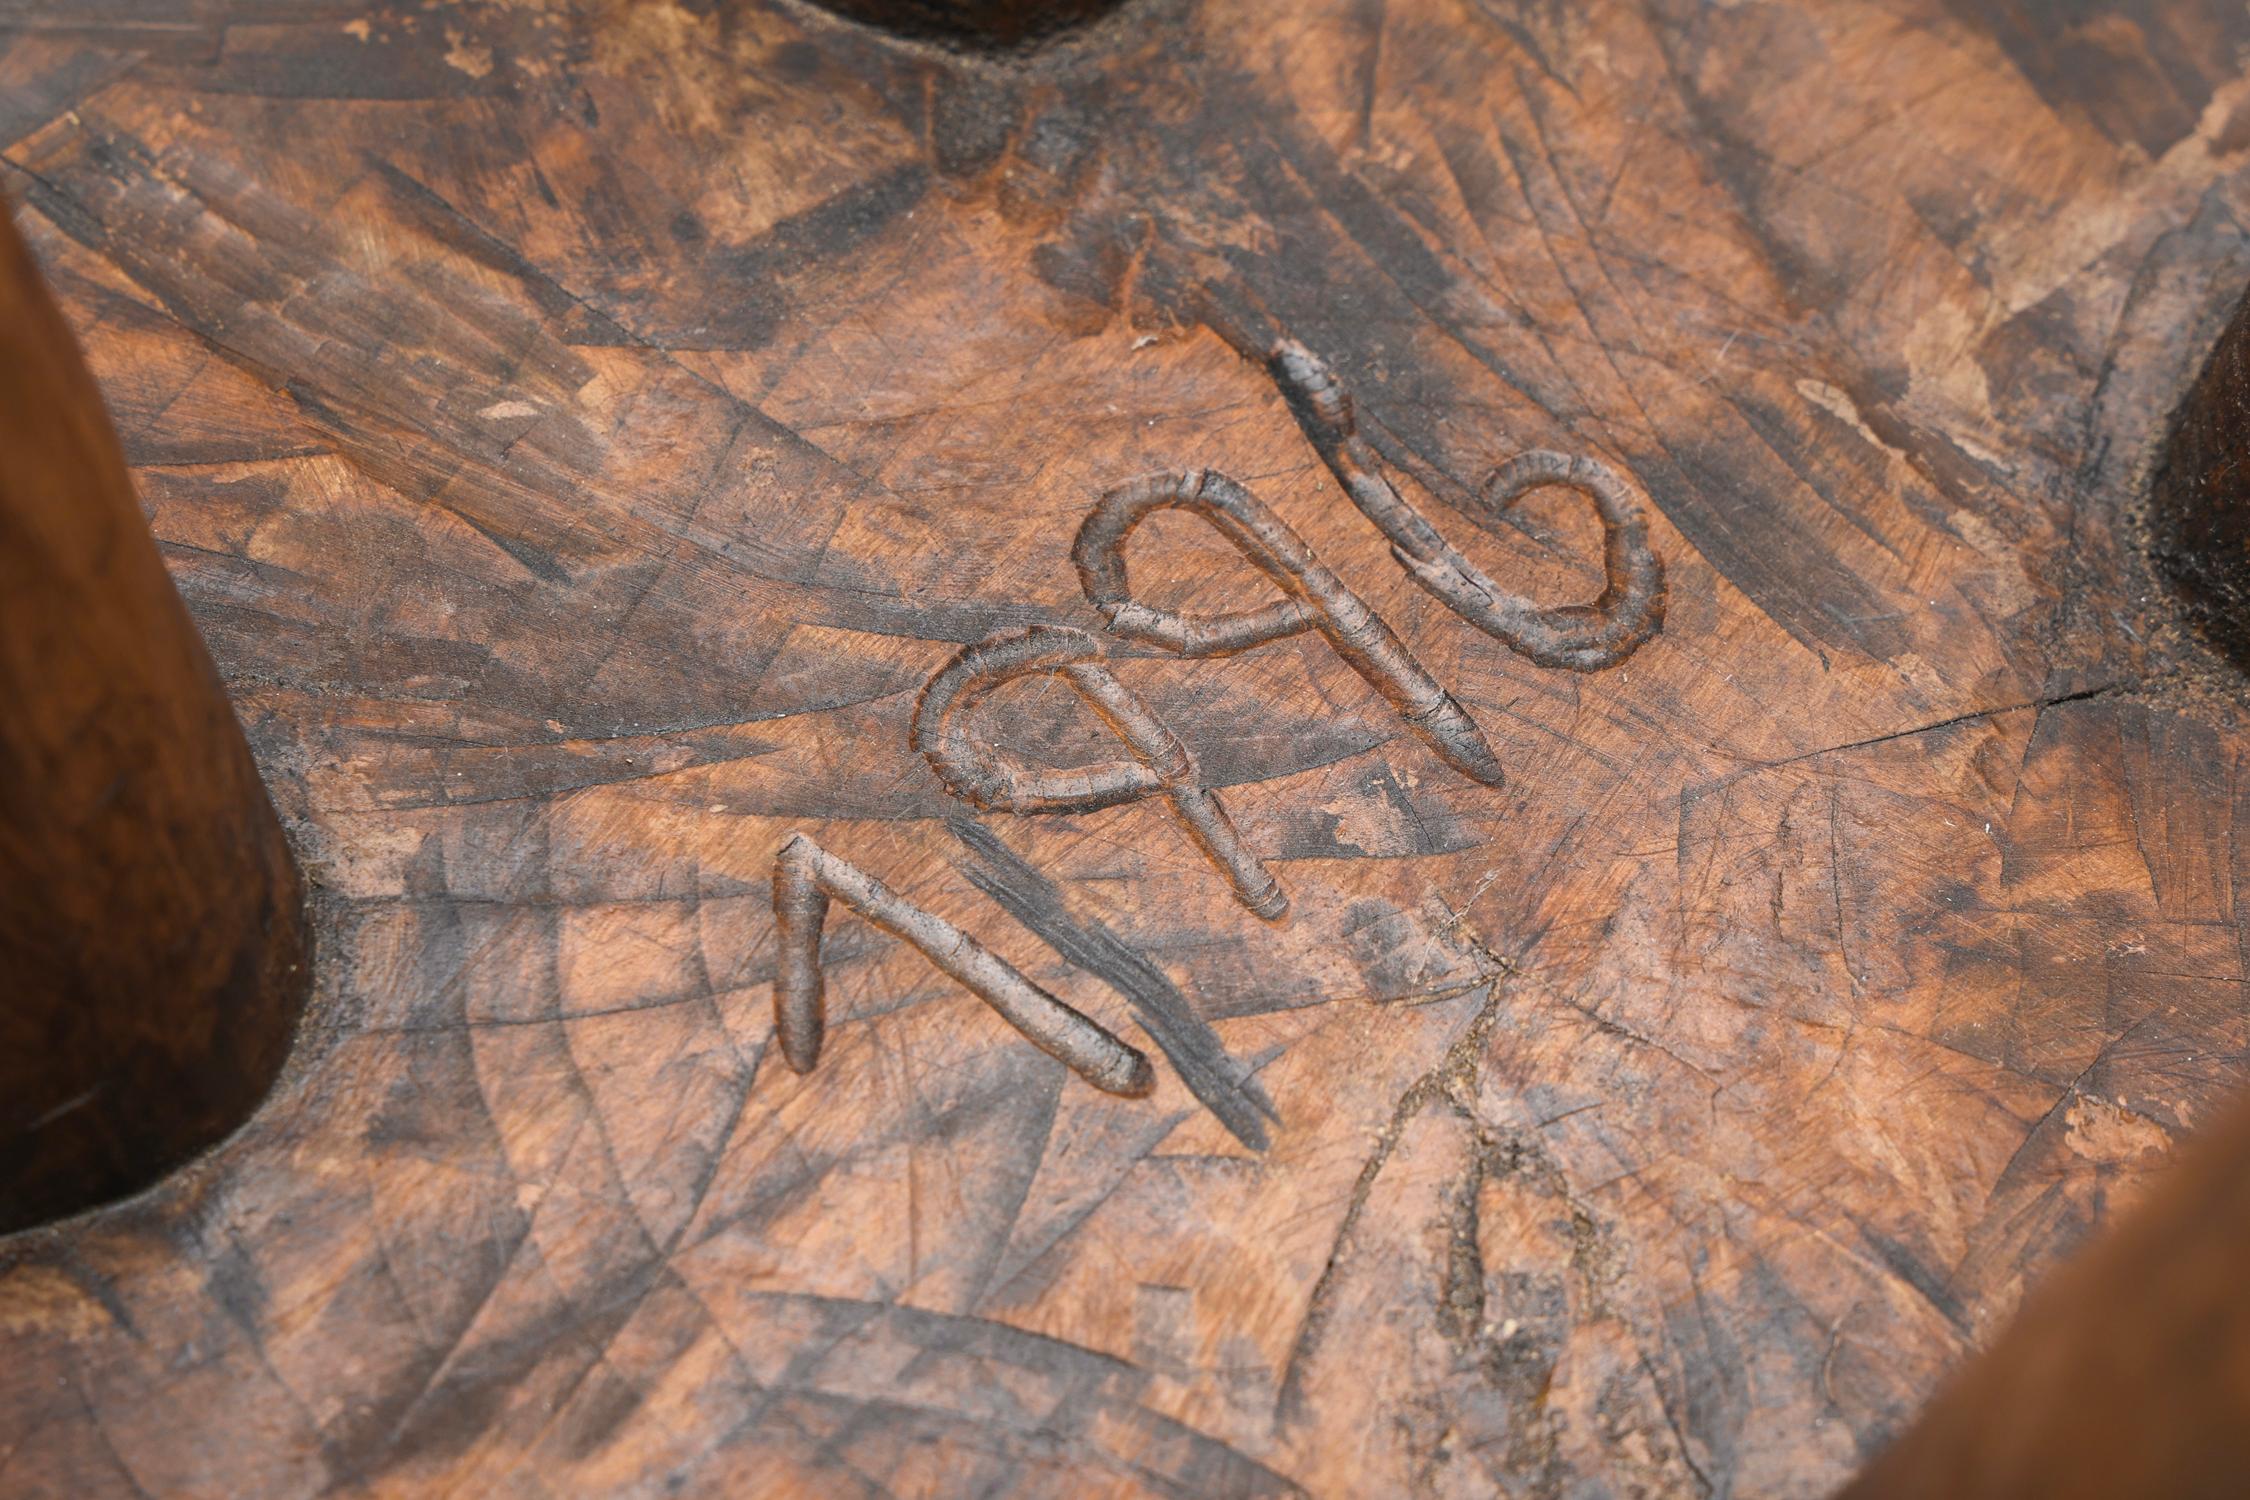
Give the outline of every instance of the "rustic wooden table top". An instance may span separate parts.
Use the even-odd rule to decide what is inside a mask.
[[[2237,806],[2250,732],[2141,559],[2135,517],[2165,422],[2250,276],[2250,12],[2215,0],[2039,7],[1967,1],[1152,0],[1028,55],[947,53],[782,0],[0,0],[0,179],[101,382],[169,565],[226,676],[314,893],[319,986],[282,1085],[240,1135],[142,1198],[0,1243],[0,1491],[12,1495],[1116,1494],[1820,1495],[1859,1468],[2060,1256],[2247,1076]],[[955,796],[911,739],[924,685],[966,645],[1038,623],[1096,636],[1119,682],[1177,737],[1290,910],[1262,921],[1160,795],[1090,811],[1008,811]],[[1081,522],[1127,480],[1206,467],[1238,481],[1391,630],[1408,666],[1361,663],[1329,616],[1228,656],[1184,656],[1111,628],[1072,563]],[[1363,456],[1484,575],[1549,606],[1603,589],[1603,532],[1586,497],[1541,487],[1504,515],[1480,501],[1493,471],[1531,449],[1597,461],[1643,512],[1665,587],[1660,627],[1609,666],[1546,666],[1481,630],[1396,562],[1264,357],[1293,339],[1353,400]],[[774,857],[795,832],[974,938],[1155,1063],[1147,1098],[1090,1087],[900,939],[839,907],[826,924],[826,1050],[801,1076],[774,1040]],[[1160,513],[1131,542],[1136,599],[1206,615],[1273,604],[1277,582],[1201,514]],[[970,740],[1026,766],[1119,761],[1119,736],[1053,677],[996,688]],[[1406,666],[1450,694],[1505,775],[1497,789],[1441,759]]]

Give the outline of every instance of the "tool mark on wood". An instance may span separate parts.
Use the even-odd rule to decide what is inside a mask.
[[[1230,655],[1313,628],[1319,631],[1343,660],[1374,686],[1439,757],[1471,780],[1497,789],[1506,779],[1497,758],[1470,716],[1412,655],[1382,619],[1312,552],[1300,536],[1242,485],[1212,470],[1146,476],[1107,492],[1082,524],[1072,554],[1086,595],[1116,634],[1194,658]],[[1133,598],[1123,547],[1135,527],[1160,509],[1178,509],[1206,519],[1285,595],[1264,608],[1198,616],[1150,606]]]
[[[1216,795],[1203,785],[1198,765],[1180,738],[1104,665],[1108,650],[1095,636],[1069,627],[1036,626],[999,632],[965,648],[926,685],[912,723],[912,743],[950,790],[980,809],[1013,812],[1088,811],[1161,794],[1204,854],[1225,874],[1241,904],[1262,918],[1278,921],[1287,912],[1288,898],[1258,858],[1247,849]],[[1000,685],[1033,675],[1051,675],[1064,679],[1137,758],[1066,770],[1037,771],[970,735],[969,722],[974,709]]]
[[[1266,363],[1298,423],[1356,507],[1391,540],[1393,556],[1415,582],[1472,625],[1540,666],[1590,672],[1619,664],[1662,627],[1666,598],[1665,569],[1648,542],[1645,509],[1631,483],[1597,459],[1540,449],[1521,453],[1492,472],[1479,494],[1479,502],[1497,516],[1534,489],[1552,485],[1576,491],[1591,500],[1604,532],[1605,587],[1592,603],[1543,607],[1498,585],[1444,539],[1381,472],[1379,458],[1360,434],[1353,402],[1328,365],[1302,344],[1286,339],[1273,346]]]
[[[1093,974],[1126,998],[1138,1023],[1156,1043],[1190,1092],[1246,1147],[1262,1151],[1270,1144],[1265,1122],[1280,1123],[1278,1111],[1256,1078],[1256,1063],[1231,1057],[1221,1037],[1167,973],[1098,919],[1072,914],[1058,885],[979,822],[964,815],[954,815],[945,824],[968,854],[955,865],[975,886],[1074,965]]]
[[[785,1060],[801,1075],[816,1065],[825,1035],[824,987],[820,969],[821,932],[831,896],[841,900],[867,920],[911,944],[938,968],[990,1005],[1028,1039],[1102,1091],[1125,1097],[1143,1097],[1153,1090],[1154,1072],[1146,1056],[1089,1018],[1042,989],[960,929],[908,901],[877,880],[798,833],[791,836],[776,855],[773,884],[778,953],[774,991],[776,1029]]]

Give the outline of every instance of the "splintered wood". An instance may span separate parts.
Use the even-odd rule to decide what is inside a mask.
[[[1511,0],[1138,0],[1037,50],[954,53],[787,0],[565,0],[356,7],[292,0],[0,0],[0,180],[103,389],[156,537],[225,678],[313,891],[318,988],[279,1089],[241,1133],[148,1195],[0,1246],[0,1491],[8,1494],[1825,1495],[1868,1462],[2044,1274],[2245,1080],[2243,722],[2142,563],[2132,521],[2163,426],[2250,276],[2250,10],[2213,0],[2079,7],[1894,0],[1514,4]]]

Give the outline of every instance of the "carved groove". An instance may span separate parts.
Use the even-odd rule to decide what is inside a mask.
[[[1448,543],[1379,471],[1379,459],[1359,433],[1353,402],[1328,365],[1296,341],[1283,341],[1273,348],[1267,364],[1303,431],[1358,509],[1392,541],[1394,557],[1417,583],[1470,624],[1541,666],[1588,672],[1619,664],[1662,627],[1666,599],[1664,565],[1648,544],[1646,514],[1631,484],[1595,458],[1538,450],[1527,451],[1494,470],[1479,500],[1496,515],[1533,490],[1550,484],[1575,490],[1591,500],[1604,529],[1605,585],[1593,603],[1545,607],[1502,588]]]
[[[1259,860],[1246,848],[1216,795],[1203,786],[1196,760],[1176,734],[1102,664],[1108,653],[1100,641],[1084,631],[1062,627],[1037,626],[1002,632],[964,649],[926,685],[912,724],[912,742],[950,790],[981,809],[1012,812],[1089,811],[1162,794],[1199,847],[1227,877],[1240,902],[1263,919],[1278,919],[1287,911],[1287,896]],[[1067,682],[1137,758],[1064,771],[1034,771],[968,734],[967,717],[990,693],[1005,683],[1030,675],[1057,675]]]
[[[1499,788],[1506,779],[1495,755],[1470,716],[1412,655],[1379,616],[1315,556],[1299,535],[1244,487],[1216,471],[1199,470],[1183,474],[1159,474],[1130,482],[1107,493],[1082,525],[1072,553],[1086,596],[1118,635],[1195,658],[1233,654],[1310,629],[1318,629],[1341,658],[1378,690],[1442,760],[1479,784]],[[1150,513],[1175,508],[1206,519],[1281,590],[1284,598],[1260,609],[1199,616],[1148,606],[1133,598],[1123,548],[1131,533]]]
[[[958,928],[910,902],[848,862],[828,853],[802,833],[793,835],[776,855],[773,885],[778,954],[774,984],[775,1026],[785,1060],[798,1074],[808,1073],[817,1063],[825,1036],[824,982],[820,970],[821,931],[831,897],[839,899],[865,919],[902,939],[991,1007],[1034,1044],[1106,1093],[1142,1098],[1154,1089],[1154,1072],[1145,1055],[1037,985]]]

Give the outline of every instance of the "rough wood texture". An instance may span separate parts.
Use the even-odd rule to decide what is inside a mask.
[[[2243,1277],[2244,1247],[2250,1245],[2250,1108],[2239,1107],[2184,1148],[2180,1164],[2111,1232],[2038,1289],[1988,1352],[1945,1391],[1905,1438],[1882,1455],[1840,1500],[1913,1500],[1934,1495],[1984,1500],[2105,1500],[2115,1496],[2226,1497],[2242,1494],[2250,1463],[2250,1283]]]
[[[2239,1102],[2220,1123],[2200,1129],[2158,1186],[2031,1296],[2028,1305],[1841,1498],[1847,1500],[1960,1496],[1986,1500],[2104,1500],[2110,1496],[2232,1497],[2250,1486],[2250,1281],[2242,1273],[2250,1247],[2250,1102]],[[2250,312],[2238,309],[2178,413],[2155,467],[2150,520],[2151,554],[2201,632],[2239,664],[2250,641],[2250,560],[2242,512],[2250,453]]]
[[[247,1118],[282,1064],[307,987],[302,904],[290,854],[219,680],[148,535],[95,386],[13,225],[0,221],[0,1232],[42,1222],[146,1185]]]
[[[321,986],[284,1089],[190,1180],[0,1250],[0,1488],[11,1494],[594,1493],[1820,1495],[1864,1464],[2069,1247],[2246,1078],[2239,775],[2250,732],[2136,551],[2149,456],[2250,273],[2250,12],[2211,0],[2114,5],[1256,0],[1152,3],[1012,63],[948,55],[778,0],[365,7],[322,0],[0,0],[0,172],[104,384],[158,536],[236,694],[317,892]],[[1497,791],[1455,772],[1316,628],[1213,659],[1115,643],[1108,670],[1175,735],[1291,902],[1286,924],[1258,920],[1160,798],[1088,812],[982,813],[950,794],[909,740],[918,695],[961,647],[1024,624],[1105,630],[1071,563],[1072,538],[1101,496],[1146,475],[1212,469],[1254,493],[1468,714],[1506,775]],[[1545,668],[1447,610],[1352,503],[1267,365],[1292,340],[1334,372],[1388,481],[1478,572],[1545,608],[1604,596],[1604,528],[1584,495],[1545,488],[1491,513],[1488,476],[1533,449],[1596,460],[1646,498],[1663,628],[1606,671]],[[838,911],[825,938],[826,1049],[801,1077],[773,1044],[771,868],[800,830],[1153,1057],[1151,1098],[1093,1090],[905,945]],[[1202,519],[1163,513],[1130,542],[1137,599],[1200,617],[1290,604]],[[1115,761],[1118,739],[1062,684],[994,693],[997,748],[1028,767]]]

